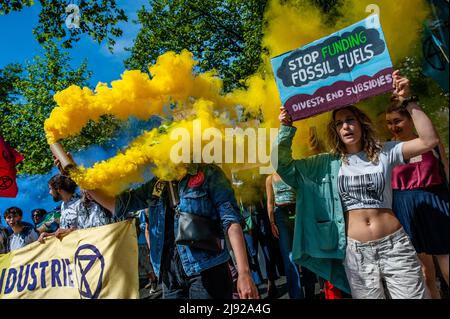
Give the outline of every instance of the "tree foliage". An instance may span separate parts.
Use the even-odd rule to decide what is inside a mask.
[[[87,70],[86,62],[75,69],[69,65],[69,57],[67,53],[60,50],[53,44],[46,44],[44,48],[44,55],[36,57],[22,68],[17,65],[9,65],[0,71],[0,81],[9,85],[7,92],[0,100],[0,133],[8,142],[25,156],[25,160],[19,167],[19,173],[38,174],[47,172],[53,165],[53,160],[47,144],[43,125],[45,120],[56,105],[53,99],[53,94],[73,84],[80,85],[87,85],[87,80],[91,77],[91,72]],[[67,140],[63,143],[67,150],[77,150],[91,144],[100,144],[112,136],[119,124],[111,117],[106,117],[98,124],[90,123],[79,136]]]
[[[19,64],[8,64],[4,69],[0,69],[0,102],[11,102],[15,99],[17,92],[18,94],[16,84],[19,80],[22,72],[22,66]]]
[[[71,48],[74,42],[78,42],[82,34],[86,34],[99,43],[106,39],[111,51],[115,43],[114,38],[122,36],[122,30],[116,26],[120,21],[128,21],[124,11],[116,6],[116,0],[81,0],[77,1],[63,0],[39,0],[41,7],[41,11],[39,15],[39,23],[33,31],[39,43],[43,44],[49,41],[62,41],[63,48]],[[20,11],[25,7],[33,5],[35,1],[31,0],[10,0],[10,1],[0,1],[0,14],[7,14],[13,11]],[[77,4],[80,10],[80,23],[79,28],[68,28],[65,23],[68,15],[65,11],[66,7],[72,3]]]
[[[268,0],[150,0],[150,9],[142,8],[138,13],[138,21],[142,26],[131,49],[131,57],[125,61],[126,68],[139,69],[144,72],[148,72],[148,65],[154,63],[159,55],[167,51],[174,51],[178,52],[185,48],[191,51],[199,62],[199,71],[206,71],[215,69],[224,81],[224,86],[226,91],[243,85],[242,80],[255,73],[262,63],[261,54],[264,49],[261,45],[264,23],[263,18],[265,9],[269,2]],[[309,0],[317,5],[325,12],[332,12],[338,4],[339,0],[326,1],[322,0]]]
[[[268,0],[153,0],[149,9],[142,8],[138,13],[138,21],[142,26],[131,50],[131,57],[124,62],[127,67],[144,71],[148,71],[148,64],[153,63],[160,54],[172,50],[178,52],[185,48],[191,51],[199,62],[199,71],[205,71],[215,69],[222,78],[226,89],[230,89],[239,85],[239,81],[254,73],[260,65],[263,15]]]
[[[24,7],[28,7],[34,4],[34,0],[6,0],[8,1],[4,1],[0,2],[0,15],[3,14],[7,14],[11,12],[12,11],[21,11]]]

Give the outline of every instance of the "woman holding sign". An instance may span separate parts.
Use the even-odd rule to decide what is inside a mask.
[[[394,71],[393,76],[396,97],[405,101],[406,107],[417,129],[418,138],[405,142],[389,142],[383,145],[378,142],[370,119],[362,112],[354,106],[349,106],[333,111],[331,120],[328,126],[328,133],[332,152],[293,161],[291,147],[296,128],[292,127],[292,122],[287,112],[283,109],[279,118],[282,125],[278,137],[278,166],[277,171],[284,181],[297,190],[297,206],[296,231],[294,238],[293,258],[297,262],[309,268],[325,279],[344,291],[350,290],[353,298],[425,298],[424,282],[419,260],[407,235],[392,210],[391,172],[393,167],[436,146],[439,141],[431,121],[416,103],[410,97],[409,80]]]

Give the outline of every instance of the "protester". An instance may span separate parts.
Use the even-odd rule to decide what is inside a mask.
[[[227,232],[236,258],[238,273],[238,290],[241,298],[258,298],[258,292],[252,280],[248,264],[238,207],[230,183],[226,178],[222,170],[216,165],[199,165],[193,164],[188,166],[188,173],[178,182],[164,182],[155,178],[135,190],[129,190],[116,197],[108,197],[98,190],[89,192],[98,202],[118,216],[130,211],[148,208],[150,221],[150,256],[156,275],[161,278],[163,286],[163,298],[228,299],[232,297],[232,283],[227,262],[230,257],[227,249],[220,245],[220,236],[223,240],[223,233],[216,236],[212,225],[208,229],[200,228],[190,234],[194,238],[203,234],[197,232],[210,232],[211,240],[203,248],[193,246],[200,243],[196,241],[180,244],[175,243],[176,236],[182,233],[178,229],[180,219],[195,221],[190,226],[208,224],[221,225],[221,232]]]
[[[37,224],[35,228],[38,233],[41,234],[44,232],[48,233],[52,233],[56,232],[59,227],[61,214],[60,209],[60,205],[52,210],[46,213],[42,220]]]
[[[279,292],[274,281],[278,278],[277,271],[276,255],[275,254],[278,247],[276,240],[271,231],[271,225],[269,220],[265,203],[266,202],[263,189],[260,189],[260,198],[252,206],[252,211],[255,218],[255,231],[256,237],[260,245],[264,259],[267,278],[267,295],[269,299],[275,299],[279,297]],[[264,184],[262,184],[263,188]]]
[[[449,213],[448,162],[443,145],[439,143],[437,147],[421,155],[411,158],[407,164],[395,167],[392,173],[393,203],[393,210],[412,242],[421,262],[426,284],[432,298],[441,298],[436,283],[436,272],[433,260],[433,255],[437,260],[442,274],[448,286],[449,258]],[[398,101],[394,100],[386,112],[387,125],[392,134],[395,141],[410,141],[416,139],[413,120],[410,115]]]
[[[24,225],[22,222],[23,213],[21,209],[17,207],[11,207],[6,209],[4,213],[4,217],[7,223],[11,228],[13,232],[8,239],[8,251],[13,251],[22,248],[31,243],[37,240],[39,236],[32,226],[28,225]]]
[[[113,221],[111,213],[106,210],[93,200],[88,193],[82,191],[82,197],[76,193],[77,184],[69,177],[61,174],[57,174],[50,179],[48,183],[49,188],[49,192],[52,196],[55,202],[62,201],[61,208],[60,227],[53,233],[44,232],[40,234],[39,241],[43,242],[44,238],[50,236],[55,236],[60,239],[76,229],[82,229],[100,226],[108,224]]]
[[[395,90],[393,95],[405,102],[406,108],[411,115],[419,137],[407,142],[388,142],[383,146],[377,141],[370,119],[362,112],[354,106],[349,106],[333,111],[328,130],[332,154],[322,154],[299,160],[293,160],[291,147],[295,129],[288,113],[283,108],[279,118],[282,125],[278,137],[278,173],[286,183],[297,190],[297,213],[293,254],[296,261],[309,267],[339,289],[348,290],[349,283],[353,298],[386,298],[383,282],[390,298],[425,298],[424,282],[419,260],[409,239],[392,210],[391,170],[394,166],[432,149],[438,142],[438,137],[428,117],[410,97],[409,81],[395,70],[393,77]],[[344,259],[345,274],[340,263]],[[345,236],[347,232],[347,245]]]
[[[274,299],[278,297],[278,290],[274,281],[279,278],[277,274],[276,251],[278,244],[272,234],[265,204],[264,182],[265,178],[251,169],[242,169],[231,174],[236,197],[239,198],[239,204],[242,216],[244,217],[245,223],[243,226],[250,266],[255,284],[259,285],[263,284],[265,278],[267,278],[267,298]],[[259,261],[264,258],[264,265]]]
[[[104,208],[95,201],[86,190],[81,190],[81,197],[75,208],[77,214],[76,227],[78,229],[84,229],[93,227],[97,227],[109,224],[113,222],[113,217],[111,212]]]
[[[43,220],[47,212],[45,209],[39,208],[37,209],[33,209],[31,212],[31,218],[34,224],[35,228],[36,232],[37,231],[37,227]]]
[[[49,189],[49,193],[55,202],[62,201],[61,206],[60,228],[53,234],[43,233],[40,236],[40,240],[48,236],[54,235],[58,238],[62,238],[77,227],[77,212],[76,208],[78,205],[80,197],[76,192],[77,186],[75,182],[68,176],[57,174],[50,179],[48,183]]]
[[[244,220],[242,225],[244,237],[247,253],[248,261],[252,278],[256,286],[260,286],[263,282],[263,278],[258,260],[258,244],[254,232],[254,223],[251,209],[244,206],[240,198],[238,203],[241,215]]]
[[[299,270],[297,265],[291,261],[290,256],[292,249],[292,245],[294,230],[294,220],[292,219],[295,215],[295,206],[296,194],[292,187],[283,182],[279,175],[275,173],[266,178],[267,210],[273,235],[278,241],[284,265],[287,283],[289,299],[303,299],[304,295],[301,286],[301,279]]]

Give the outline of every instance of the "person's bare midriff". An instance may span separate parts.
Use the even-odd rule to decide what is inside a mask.
[[[389,235],[401,228],[401,225],[391,209],[357,209],[345,212],[346,226],[347,236],[351,238],[362,242],[366,242],[380,239]]]

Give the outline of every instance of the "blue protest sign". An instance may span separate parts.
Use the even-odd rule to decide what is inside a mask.
[[[346,105],[352,104],[366,98],[392,90],[392,64],[379,20],[378,15],[372,15],[359,22],[296,50],[288,52],[271,60],[282,103],[289,113],[294,121],[315,115]]]

